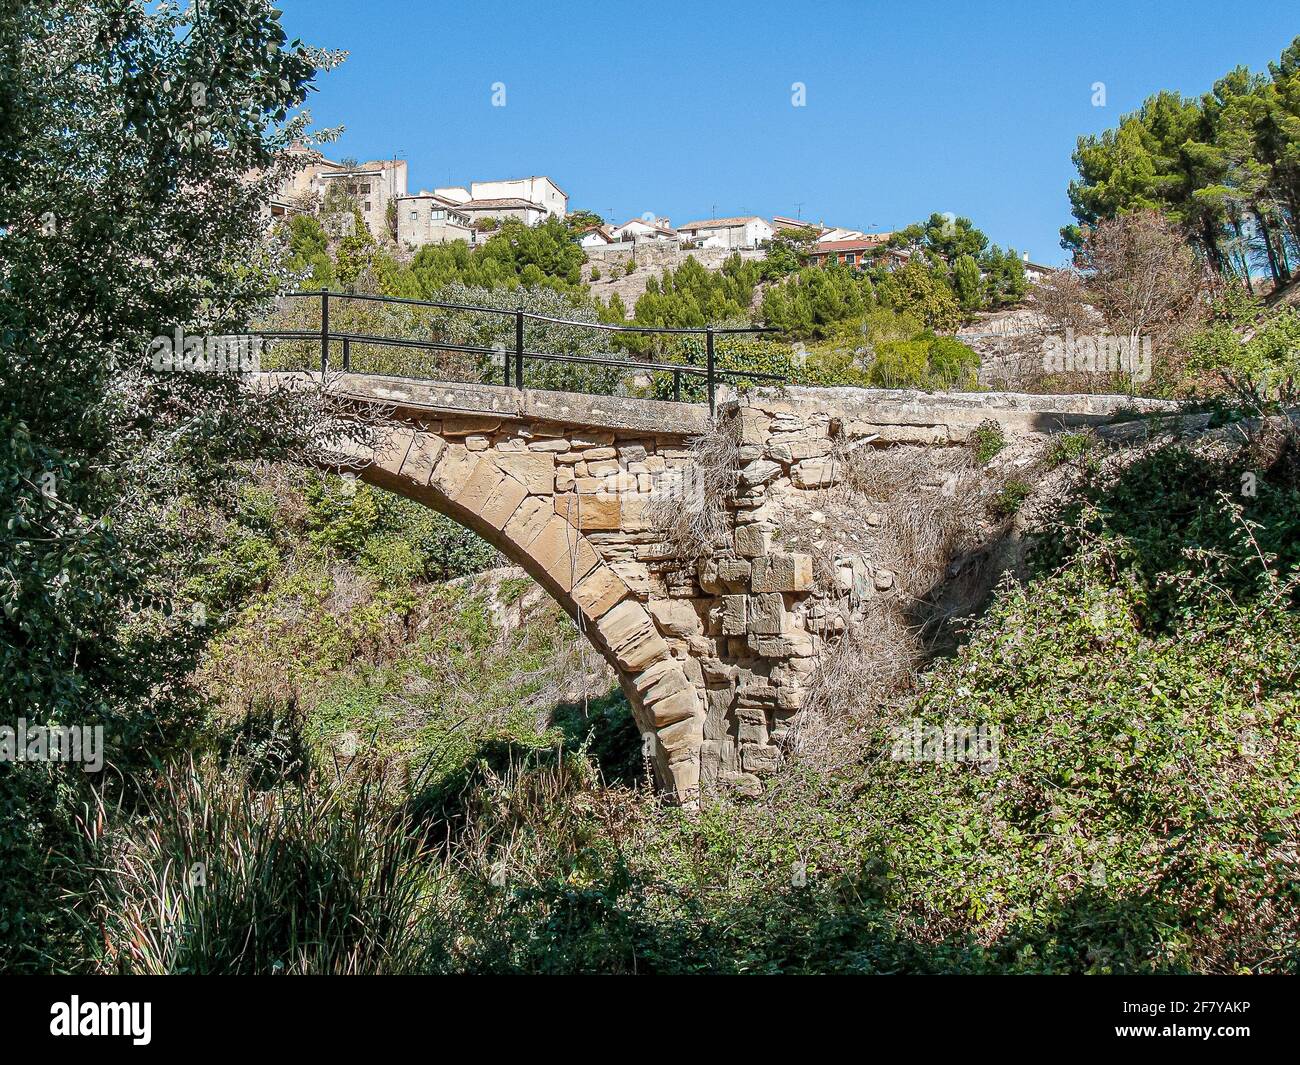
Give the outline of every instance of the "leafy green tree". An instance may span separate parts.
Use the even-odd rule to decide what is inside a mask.
[[[997,245],[993,245],[983,258],[982,264],[985,280],[984,305],[995,308],[1016,305],[1023,299],[1028,288],[1023,261],[1014,249],[1001,250]]]
[[[937,273],[918,258],[914,257],[902,269],[882,273],[876,280],[876,291],[882,305],[917,318],[929,329],[939,332],[951,332],[959,326],[962,320],[962,314],[956,298],[944,277]]]
[[[198,11],[104,0],[0,1],[0,279],[0,647],[0,720],[104,726],[112,762],[121,771],[158,756],[183,737],[195,710],[188,679],[207,629],[192,622],[182,587],[209,547],[187,516],[194,504],[213,499],[239,459],[285,452],[302,426],[301,401],[244,390],[236,373],[153,372],[150,338],[237,333],[276,282],[264,250],[261,209],[284,171],[279,151],[302,132],[304,118],[290,119],[318,68],[335,59],[287,39],[271,4],[262,0],[211,0]],[[74,847],[73,836],[57,836],[86,785],[80,770],[0,764],[0,913],[5,914],[0,968],[43,967],[49,907],[61,894],[53,854]]]
[[[952,274],[952,283],[955,295],[962,310],[969,312],[977,310],[984,304],[983,281],[977,261],[969,254],[961,254],[954,263]]]
[[[925,222],[912,224],[894,233],[886,246],[897,248],[908,248],[925,252],[931,258],[940,260],[951,268],[962,255],[978,259],[989,245],[988,237],[974,225],[970,219],[949,214],[933,213]]]

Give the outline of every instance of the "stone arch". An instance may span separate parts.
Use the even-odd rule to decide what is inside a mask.
[[[577,622],[591,643],[616,672],[643,737],[653,737],[653,760],[658,781],[679,803],[690,804],[698,799],[705,704],[704,688],[690,679],[685,662],[674,656],[647,608],[587,535],[591,529],[616,530],[635,520],[636,497],[617,492],[586,495],[556,492],[556,478],[565,476],[560,458],[589,443],[580,430],[563,433],[558,428],[516,423],[502,427],[500,418],[451,415],[377,427],[374,449],[351,457],[362,480],[437,510],[480,535],[533,577]]]

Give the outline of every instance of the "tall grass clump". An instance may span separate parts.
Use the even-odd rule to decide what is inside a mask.
[[[337,776],[315,771],[303,783],[262,790],[256,787],[247,773],[211,758],[180,764],[164,774],[136,816],[120,824],[103,804],[89,809],[85,829],[98,860],[90,887],[72,903],[90,941],[100,944],[91,965],[96,971],[129,974],[216,973],[386,973],[419,971],[431,967],[440,944],[424,919],[438,889],[437,858],[427,849],[379,767],[370,764]]]

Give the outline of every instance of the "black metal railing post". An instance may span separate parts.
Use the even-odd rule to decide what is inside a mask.
[[[715,347],[714,332],[712,328],[708,328],[706,332],[706,355],[707,359],[706,366],[708,400],[711,417],[716,414],[715,377]]]
[[[351,367],[350,362],[350,338],[344,337],[342,341],[342,368],[344,372],[350,372]]]
[[[679,370],[674,370],[673,375],[673,391],[674,401],[680,402],[681,398],[681,374]]]
[[[523,353],[524,353],[524,313],[521,309],[515,311],[515,385],[522,390],[524,386]]]
[[[321,293],[321,370],[323,377],[328,371],[329,349],[329,293],[326,288],[322,288]]]

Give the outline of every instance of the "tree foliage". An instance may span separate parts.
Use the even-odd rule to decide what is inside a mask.
[[[1300,41],[1297,37],[1263,75],[1238,66],[1199,98],[1189,99],[1167,90],[1148,98],[1137,112],[1123,116],[1117,128],[1080,138],[1073,157],[1079,176],[1068,189],[1077,225],[1062,229],[1062,246],[1079,248],[1083,227],[1132,211],[1159,211],[1185,230],[1215,270],[1249,285],[1253,268],[1266,268],[1276,285],[1289,281],[1300,246]]]

